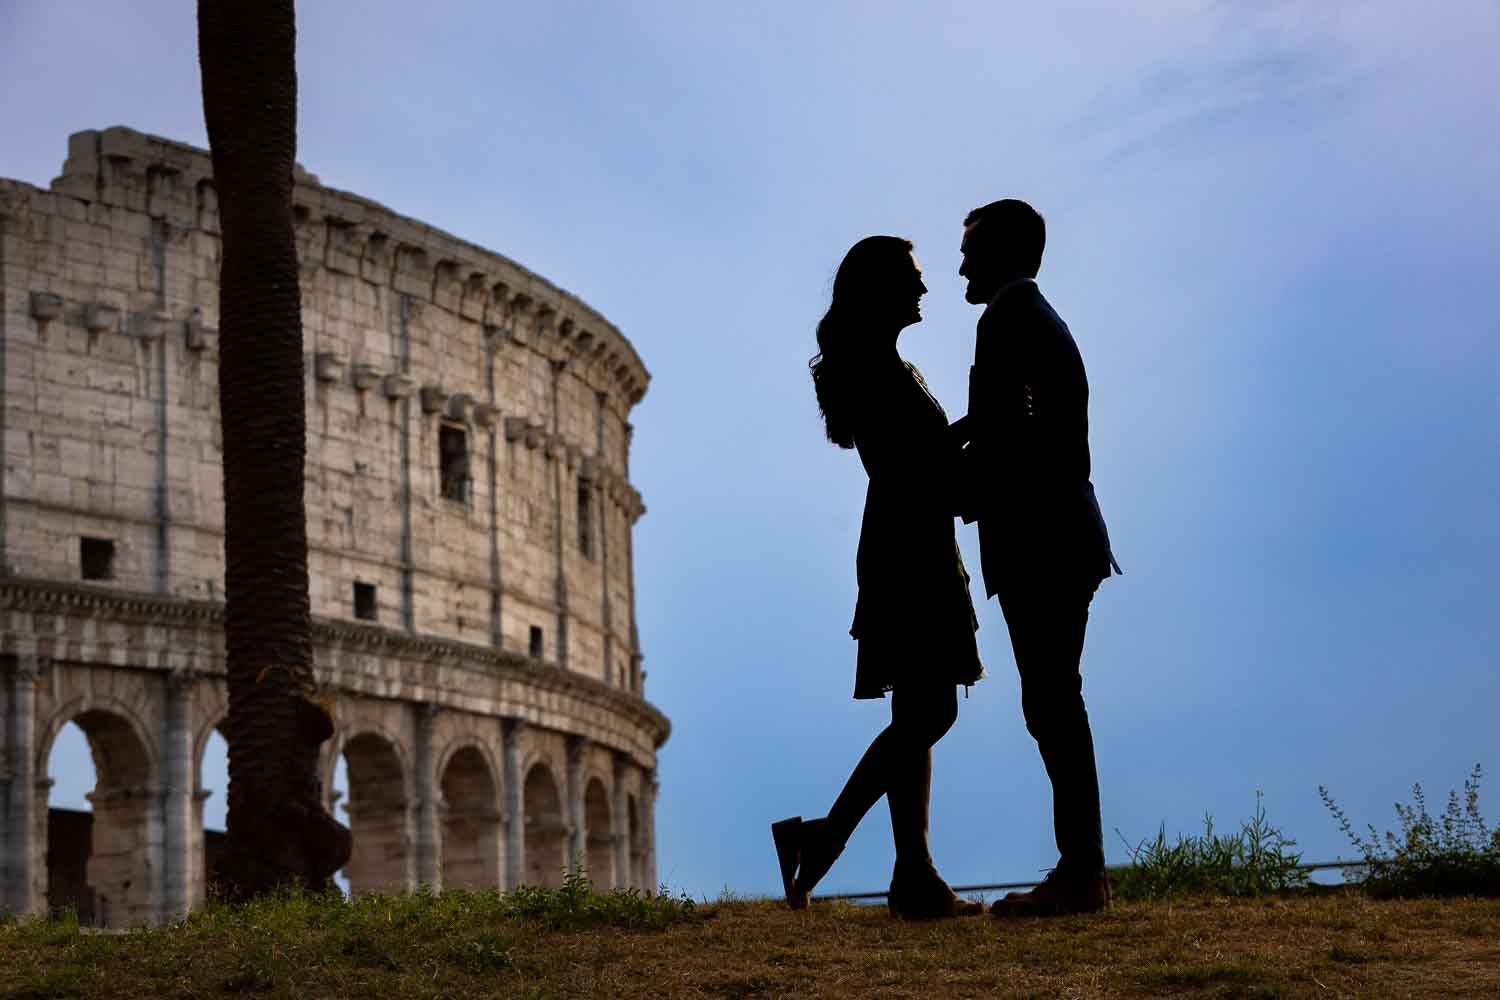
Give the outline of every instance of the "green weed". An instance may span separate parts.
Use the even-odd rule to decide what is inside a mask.
[[[1115,897],[1123,901],[1155,900],[1199,894],[1239,897],[1259,896],[1307,885],[1307,874],[1298,869],[1301,856],[1293,851],[1297,843],[1267,821],[1261,792],[1257,791],[1255,814],[1230,835],[1215,834],[1212,815],[1205,815],[1203,836],[1179,836],[1175,843],[1168,842],[1163,825],[1154,839],[1126,846],[1131,856],[1131,864],[1111,870]]]
[[[554,890],[523,886],[503,898],[505,913],[509,918],[538,921],[550,929],[567,930],[603,925],[634,929],[659,929],[692,917],[697,905],[686,893],[673,898],[664,885],[657,896],[646,896],[635,889],[615,889],[605,893],[595,892],[583,866],[577,866],[565,874],[563,887]]]
[[[1365,860],[1364,890],[1376,898],[1446,897],[1470,895],[1500,897],[1500,829],[1490,830],[1480,812],[1478,800],[1482,770],[1478,763],[1464,783],[1462,803],[1456,791],[1451,791],[1441,818],[1428,813],[1421,784],[1414,784],[1412,804],[1394,804],[1402,832],[1379,833],[1373,824],[1368,826],[1369,840],[1360,835],[1324,786],[1319,786],[1320,796],[1342,831]]]

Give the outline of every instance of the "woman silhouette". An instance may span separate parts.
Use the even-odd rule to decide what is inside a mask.
[[[927,842],[932,748],[957,719],[957,685],[971,685],[983,675],[974,635],[977,626],[963,564],[955,542],[952,490],[960,444],[917,369],[899,356],[896,340],[905,328],[920,321],[920,299],[927,291],[907,239],[874,235],[858,242],[848,251],[835,276],[831,306],[817,327],[818,355],[809,363],[828,438],[841,448],[856,448],[869,478],[856,563],[858,598],[851,633],[858,643],[854,698],[870,700],[891,692],[891,722],[870,744],[825,818],[804,821],[798,816],[771,825],[787,900],[792,909],[804,909],[810,892],[832,865],[860,820],[883,794],[888,798],[896,856],[888,901],[891,913],[912,919],[982,913],[981,903],[959,900],[936,871]]]

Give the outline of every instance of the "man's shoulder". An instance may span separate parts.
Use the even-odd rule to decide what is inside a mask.
[[[989,302],[979,320],[980,329],[996,326],[1006,327],[1065,326],[1034,280],[1026,279],[1002,290]]]

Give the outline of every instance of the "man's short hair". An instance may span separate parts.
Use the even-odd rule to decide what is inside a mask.
[[[981,243],[989,248],[987,252],[1015,260],[1016,265],[1035,277],[1039,271],[1046,240],[1045,220],[1030,204],[1018,199],[1003,199],[975,208],[964,219],[964,227],[983,222]]]

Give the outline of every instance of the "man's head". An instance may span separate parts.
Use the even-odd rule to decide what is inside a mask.
[[[998,289],[1008,281],[1037,275],[1045,245],[1045,224],[1042,216],[1026,202],[1015,199],[1002,199],[975,209],[966,216],[961,246],[962,259],[959,274],[967,279],[966,300],[974,304],[986,304]]]

